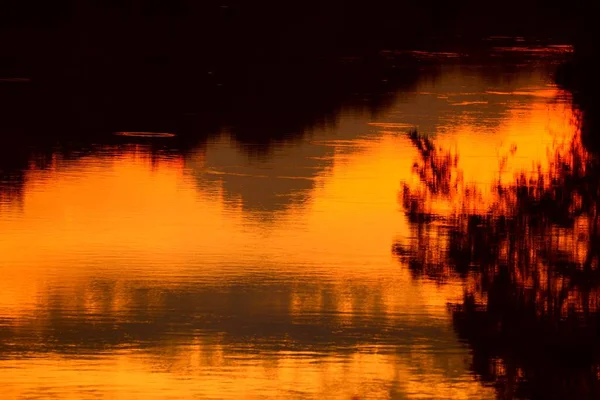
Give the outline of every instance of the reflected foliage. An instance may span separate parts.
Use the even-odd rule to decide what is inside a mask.
[[[499,398],[594,398],[600,395],[600,354],[597,343],[600,336],[600,261],[599,201],[600,177],[597,157],[585,150],[579,136],[564,146],[555,148],[547,165],[531,173],[519,173],[510,184],[499,180],[493,184],[491,201],[484,201],[475,188],[469,188],[458,178],[457,156],[436,148],[433,140],[419,136],[415,131],[410,138],[420,154],[414,168],[419,182],[414,185],[404,184],[400,199],[414,231],[408,244],[399,242],[394,245],[394,253],[408,265],[415,276],[443,282],[451,277],[463,279],[465,286],[464,301],[450,306],[456,332],[473,350],[472,370],[481,380],[495,386]],[[440,206],[451,202],[451,208]]]

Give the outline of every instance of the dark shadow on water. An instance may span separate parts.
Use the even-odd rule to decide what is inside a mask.
[[[538,9],[534,3],[510,1],[491,12],[473,1],[462,1],[449,6],[425,2],[380,2],[367,6],[338,0],[330,2],[290,2],[285,7],[275,1],[229,2],[179,0],[166,3],[148,0],[119,2],[111,1],[46,2],[30,0],[5,2],[0,13],[0,77],[14,78],[13,88],[0,87],[3,123],[14,135],[53,136],[69,132],[76,136],[119,130],[149,130],[191,132],[195,135],[209,134],[223,125],[232,126],[242,140],[270,140],[273,136],[292,135],[316,119],[335,111],[341,100],[358,93],[394,91],[394,80],[411,81],[414,71],[390,74],[391,65],[377,56],[382,49],[432,49],[459,42],[471,46],[485,36],[500,32],[509,35],[544,35],[550,28],[558,38],[569,32],[572,7]],[[402,67],[406,61],[394,60],[391,64]],[[386,80],[387,88],[373,86]],[[286,129],[280,129],[277,118],[284,122]]]
[[[54,7],[29,7],[15,3],[8,7],[8,16],[0,34],[0,43],[5,50],[0,68],[0,78],[26,78],[30,81],[13,80],[9,88],[6,82],[1,87],[3,135],[53,136],[69,134],[78,137],[115,131],[167,131],[197,136],[208,135],[226,125],[242,140],[266,142],[296,135],[316,121],[336,113],[342,101],[358,95],[357,102],[370,93],[394,92],[394,81],[410,82],[415,77],[415,68],[399,73],[391,70],[394,63],[403,68],[406,62],[388,62],[377,55],[383,43],[359,45],[344,39],[343,25],[351,24],[342,4],[292,4],[287,9],[273,1],[262,1],[251,4],[235,3],[176,1],[170,6],[150,1],[133,1],[120,3],[84,1],[75,3],[59,2]],[[380,100],[372,98],[372,107],[380,108]]]

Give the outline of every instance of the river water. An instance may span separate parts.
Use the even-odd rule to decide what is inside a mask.
[[[518,379],[506,384],[507,361],[500,356],[490,357],[486,365],[496,366],[494,379],[477,369],[479,347],[461,333],[457,307],[464,307],[468,295],[485,304],[487,294],[478,289],[475,260],[462,272],[449,267],[447,221],[460,209],[479,210],[497,205],[494,184],[512,181],[518,172],[544,174],[552,167],[552,154],[577,140],[580,125],[569,94],[555,85],[552,74],[568,47],[495,48],[492,62],[465,61],[455,54],[416,52],[416,56],[441,60],[433,73],[422,75],[413,88],[396,92],[390,104],[375,113],[356,107],[342,107],[333,120],[311,126],[301,136],[255,149],[250,141],[241,145],[227,128],[183,152],[171,148],[171,135],[141,139],[125,135],[118,143],[97,143],[83,150],[66,152],[57,147],[41,156],[33,148],[17,179],[3,178],[0,197],[0,377],[4,398],[319,398],[352,399],[375,398],[503,398],[517,382],[530,380],[519,367],[513,370]],[[439,183],[413,130],[454,159],[453,172],[442,175],[456,181],[442,198],[426,191],[427,178]],[[403,203],[403,186],[408,193],[419,213]]]

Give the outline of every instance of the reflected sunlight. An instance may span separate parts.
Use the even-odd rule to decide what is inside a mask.
[[[446,264],[447,256],[464,239],[446,232],[451,220],[465,211],[485,213],[499,204],[495,187],[508,184],[519,172],[546,171],[556,166],[548,155],[572,145],[578,134],[577,119],[567,95],[548,83],[548,74],[526,70],[505,81],[479,66],[443,70],[438,81],[422,79],[415,92],[399,93],[390,111],[376,116],[357,111],[342,112],[334,126],[316,127],[294,143],[274,143],[268,155],[254,155],[226,132],[187,152],[168,152],[146,144],[106,145],[75,158],[56,152],[43,167],[31,161],[14,196],[0,188],[0,374],[10,396],[38,396],[48,393],[78,399],[83,392],[90,396],[190,397],[194,396],[236,398],[305,396],[323,398],[403,397],[412,398],[490,398],[495,392],[471,373],[471,352],[456,329],[454,308],[471,291],[480,305],[487,299],[476,276]],[[581,242],[593,223],[581,215],[575,228],[549,232],[562,252],[577,248],[577,262],[585,262],[587,249]],[[527,287],[537,285],[558,296],[566,283],[515,270],[513,275]],[[587,303],[594,308],[600,300],[567,291],[568,305]],[[494,250],[507,259],[516,255],[509,245]],[[405,203],[398,204],[399,182],[405,183]],[[548,274],[541,260],[535,273]],[[412,136],[414,127],[428,139]]]

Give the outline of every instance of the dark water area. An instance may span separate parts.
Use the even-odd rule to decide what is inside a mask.
[[[285,5],[272,1],[245,2],[147,1],[101,2],[88,0],[77,2],[59,1],[51,2],[29,1],[7,1],[2,5],[0,78],[28,88],[2,88],[3,123],[18,133],[39,134],[39,122],[57,132],[108,132],[126,130],[209,131],[224,124],[245,124],[249,117],[264,114],[300,113],[309,102],[314,115],[284,115],[281,120],[312,121],[355,95],[393,93],[398,86],[409,85],[417,76],[419,64],[407,57],[390,59],[381,56],[381,50],[449,50],[472,54],[479,48],[486,57],[486,44],[481,38],[497,35],[546,38],[563,43],[572,39],[573,26],[578,23],[577,6],[542,7],[532,2],[503,2],[502,6],[487,7],[477,2],[465,1],[443,6],[431,3],[382,2],[368,6],[347,2],[292,2]],[[241,135],[270,137],[274,132],[249,132]]]
[[[495,8],[467,1],[441,6],[425,3],[363,7],[345,2],[310,4],[188,2],[14,2],[3,3],[0,21],[0,196],[0,377],[6,398],[369,398],[562,399],[599,397],[600,355],[598,348],[600,235],[598,229],[599,170],[592,38],[573,28],[590,21],[584,3],[551,8],[532,2],[506,2]]]

